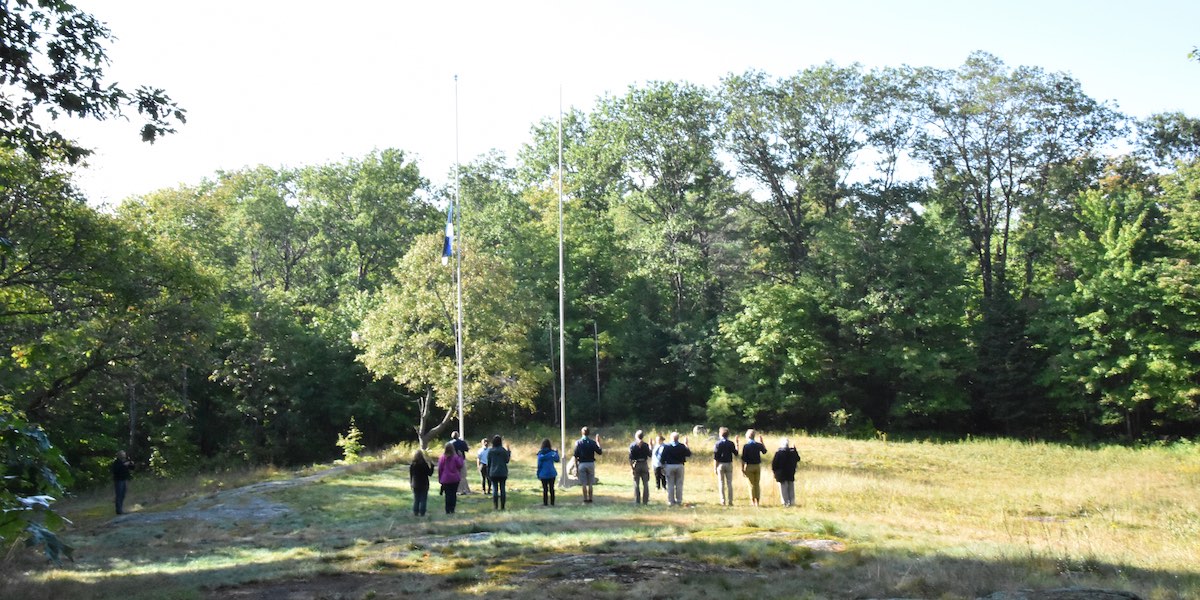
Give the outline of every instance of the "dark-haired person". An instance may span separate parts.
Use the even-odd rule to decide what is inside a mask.
[[[124,514],[123,505],[127,491],[128,482],[131,478],[131,473],[135,464],[127,457],[125,450],[121,450],[116,453],[116,459],[111,463],[110,468],[114,484],[115,502],[115,511],[117,515]]]
[[[590,430],[586,426],[581,428],[581,438],[576,442],[573,455],[577,465],[578,476],[583,493],[584,503],[593,503],[594,486],[596,482],[595,457],[602,454],[602,450],[598,443],[599,435],[595,441],[589,437]]]
[[[748,440],[742,447],[741,457],[742,461],[742,471],[748,482],[752,506],[760,506],[760,489],[761,467],[762,458],[768,453],[765,444],[759,441],[757,431],[749,428],[746,433]]]
[[[635,503],[647,505],[649,496],[649,474],[650,470],[649,463],[651,456],[651,450],[648,444],[643,441],[644,433],[639,429],[635,434],[635,439],[629,448],[629,460],[635,485]]]
[[[511,456],[511,451],[503,447],[503,442],[500,435],[495,435],[491,441],[491,447],[488,452],[488,464],[494,508],[502,510],[506,509],[506,482],[509,472],[508,466]]]
[[[718,480],[718,489],[721,505],[726,506],[733,506],[733,481],[732,477],[733,469],[733,459],[739,456],[737,444],[729,439],[729,428],[720,426],[718,440],[714,446],[713,456],[714,464],[714,470]]]
[[[780,440],[779,448],[772,459],[772,468],[775,479],[779,483],[782,503],[786,507],[794,506],[795,502],[794,484],[796,471],[800,460],[800,456],[796,448],[790,446],[788,438],[784,437]]]
[[[430,484],[430,478],[434,473],[434,467],[427,459],[424,450],[417,448],[410,465],[410,485],[414,498],[413,510],[414,516],[426,516],[428,495]]]
[[[668,502],[670,506],[682,505],[684,474],[684,465],[691,452],[686,443],[686,439],[680,443],[680,435],[677,431],[670,434],[671,442],[665,445],[662,452],[661,459],[667,483]]]
[[[559,453],[551,447],[551,442],[548,438],[543,440],[540,450],[537,456],[537,476],[542,486],[543,506],[555,506],[555,482],[558,474],[555,466],[560,460]]]
[[[445,497],[445,508],[446,514],[453,514],[456,508],[457,492],[464,469],[465,462],[452,442],[445,445],[443,454],[438,460],[438,479],[441,486],[442,493]]]

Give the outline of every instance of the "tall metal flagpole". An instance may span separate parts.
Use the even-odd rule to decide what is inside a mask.
[[[559,356],[561,428],[560,448],[563,453],[565,466],[566,438],[566,426],[567,420],[566,413],[565,358],[565,336],[564,332],[565,318],[564,254],[563,231],[563,168],[562,145],[562,89],[560,85],[560,98],[558,130],[558,244],[559,266]],[[566,488],[567,470],[564,466],[560,482],[560,488]]]
[[[455,89],[455,184],[454,237],[452,241],[457,247],[455,253],[456,313],[456,350],[457,372],[457,401],[459,428],[459,438],[465,440],[464,404],[463,395],[463,313],[461,259],[463,250],[461,220],[461,203],[459,149],[458,96],[458,76],[454,75]]]

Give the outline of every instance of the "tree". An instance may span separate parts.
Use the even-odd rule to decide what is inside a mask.
[[[143,141],[153,142],[163,135],[174,132],[173,123],[186,121],[186,111],[176,105],[162,89],[142,86],[131,92],[107,80],[105,69],[109,65],[105,46],[114,38],[108,28],[93,16],[62,0],[16,0],[5,3],[0,15],[0,85],[6,89],[0,96],[0,139],[6,147],[22,150],[37,160],[54,153],[72,164],[91,153],[55,131],[45,129],[38,119],[43,109],[53,120],[63,116],[104,120],[122,116],[133,109],[146,120],[140,131]]]
[[[1022,420],[1038,391],[1031,376],[1040,370],[1034,346],[1026,331],[1027,307],[1016,301],[1017,286],[1009,274],[1010,260],[1019,227],[1027,228],[1035,238],[1040,232],[1055,175],[1060,167],[1092,153],[1118,133],[1117,114],[1084,94],[1078,82],[1068,75],[1047,73],[1031,66],[1009,70],[997,57],[984,53],[973,53],[958,70],[920,69],[913,98],[922,123],[916,142],[917,155],[927,161],[932,170],[936,189],[933,195],[956,215],[958,228],[969,243],[980,288],[976,344],[978,368],[974,376],[974,392],[981,424],[1009,428]],[[1027,290],[1036,269],[1026,266],[1024,284]],[[1031,243],[1026,258],[1031,262],[1040,256]]]
[[[419,421],[415,431],[423,448],[451,422],[456,412],[455,295],[451,268],[441,264],[442,237],[435,235],[420,236],[393,272],[396,283],[383,286],[376,296],[375,307],[368,312],[357,334],[360,361],[378,378],[390,378],[418,396]],[[476,404],[494,402],[529,407],[546,377],[546,370],[529,364],[529,332],[535,321],[523,295],[518,292],[508,263],[485,253],[475,251],[462,257],[463,277],[464,411],[470,411]]]
[[[1180,112],[1154,114],[1140,124],[1141,142],[1145,152],[1159,165],[1168,167],[1179,161],[1190,163],[1200,159],[1200,119],[1191,118]]]

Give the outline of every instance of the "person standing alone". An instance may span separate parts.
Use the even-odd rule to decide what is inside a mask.
[[[128,482],[131,478],[131,473],[134,466],[133,462],[128,459],[125,450],[117,451],[116,457],[110,467],[112,474],[114,484],[115,500],[115,510],[118,515],[124,514],[123,505],[126,495]]]
[[[589,437],[590,430],[586,426],[581,429],[582,437],[576,443],[573,455],[577,465],[578,477],[583,491],[584,503],[592,503],[596,479],[595,464],[595,456],[603,454],[598,442]]]

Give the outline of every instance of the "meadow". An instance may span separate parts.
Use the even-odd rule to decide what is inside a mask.
[[[694,439],[685,482],[684,507],[667,508],[664,491],[652,490],[650,506],[635,506],[625,451],[628,441],[611,427],[601,441],[608,450],[598,465],[597,503],[583,505],[578,487],[559,491],[558,506],[544,509],[533,466],[539,435],[514,439],[508,511],[497,511],[480,494],[477,474],[456,515],[445,515],[435,485],[427,518],[413,518],[406,470],[411,447],[392,448],[368,463],[333,469],[318,464],[297,473],[270,469],[215,474],[171,481],[134,480],[128,502],[135,511],[114,519],[107,489],[68,499],[59,508],[73,523],[63,534],[75,548],[75,560],[55,568],[24,549],[10,552],[0,572],[0,598],[278,598],[517,597],[672,598],[720,595],[732,598],[982,598],[998,592],[1079,587],[1129,591],[1149,600],[1200,598],[1200,446],[1187,443],[1137,448],[1114,446],[1080,448],[1045,443],[987,439],[942,442],[868,440],[792,435],[804,459],[797,480],[798,507],[782,508],[770,471],[764,471],[763,506],[751,508],[744,478],[735,472],[735,506],[720,507],[708,442]],[[767,434],[767,447],[774,451],[778,437]]]

